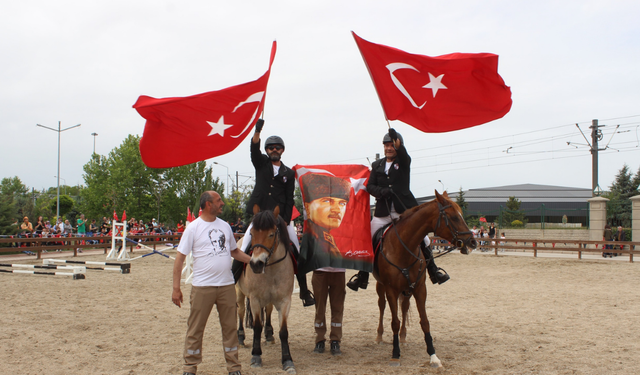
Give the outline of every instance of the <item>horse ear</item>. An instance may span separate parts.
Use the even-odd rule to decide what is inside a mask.
[[[442,202],[444,199],[442,195],[436,190],[438,189],[434,190],[435,191],[435,195],[437,200],[442,203]],[[446,191],[445,194],[446,196]]]
[[[274,210],[273,211],[275,217],[277,218],[280,212],[280,210],[279,206],[276,206]]]
[[[443,193],[443,196],[448,199],[449,199],[449,197],[447,192],[446,189]]]
[[[260,212],[260,208],[259,207],[257,204],[254,204],[253,209],[253,214],[255,215]]]

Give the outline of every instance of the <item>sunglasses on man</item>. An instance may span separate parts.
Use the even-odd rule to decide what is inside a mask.
[[[284,147],[280,145],[269,145],[268,147],[267,145],[267,150],[271,151],[275,150],[280,151],[284,149]]]

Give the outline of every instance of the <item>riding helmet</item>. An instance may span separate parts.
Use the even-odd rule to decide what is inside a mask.
[[[265,142],[265,149],[270,145],[281,145],[283,148],[284,150],[285,146],[284,142],[281,137],[274,135],[269,137],[268,137]]]
[[[392,142],[392,140],[389,134],[387,133],[385,133],[382,143]],[[400,133],[397,133],[398,139],[402,142],[400,143],[404,143],[403,140],[403,139]]]

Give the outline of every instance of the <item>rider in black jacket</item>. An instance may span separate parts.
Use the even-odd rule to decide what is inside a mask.
[[[385,158],[377,160],[372,164],[372,168],[367,186],[367,191],[376,198],[376,205],[374,215],[371,222],[371,233],[373,237],[376,231],[396,218],[407,209],[417,206],[417,202],[410,190],[410,169],[411,159],[404,145],[402,137],[392,127],[383,139]],[[425,258],[428,262],[427,269],[430,278],[433,283],[442,284],[448,280],[449,276],[446,272],[435,265],[428,237],[425,237],[425,241],[420,244]],[[361,271],[357,275],[356,273],[346,285],[356,292],[358,288],[367,289],[369,273]]]

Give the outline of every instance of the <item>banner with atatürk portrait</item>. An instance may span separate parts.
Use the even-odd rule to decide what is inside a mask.
[[[296,178],[301,190],[304,209],[304,226],[302,240],[300,244],[300,254],[299,271],[306,273],[322,267],[345,268],[372,272],[373,254],[370,231],[370,197],[366,189],[370,169],[363,165],[297,165],[292,168],[296,173]]]

